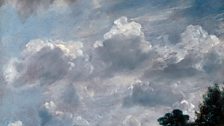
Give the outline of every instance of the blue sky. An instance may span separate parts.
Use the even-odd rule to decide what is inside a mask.
[[[7,126],[92,126],[158,126],[157,118],[174,108],[179,108],[188,114],[193,115],[202,96],[208,85],[223,82],[224,66],[224,47],[223,43],[224,35],[224,0],[175,0],[171,2],[167,0],[121,0],[117,1],[109,0],[0,0],[0,41],[0,62],[1,66],[0,73],[1,86],[0,90],[0,126]]]

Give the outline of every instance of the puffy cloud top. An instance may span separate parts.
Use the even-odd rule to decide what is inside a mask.
[[[35,40],[33,40],[29,42],[26,46],[25,50],[24,51],[24,55],[25,55],[29,54],[28,55],[36,53],[40,51],[41,49],[48,48],[51,50],[57,49],[57,48],[61,50],[65,56],[69,57],[73,59],[74,59],[80,56],[83,56],[83,52],[82,47],[83,49],[83,43],[79,42],[65,42],[67,43],[60,41],[52,41],[55,43],[53,43],[49,41],[47,42],[43,40],[37,39]]]
[[[114,25],[109,32],[104,35],[104,38],[107,39],[111,39],[112,37],[120,34],[126,36],[139,36],[143,34],[143,32],[141,30],[141,25],[135,22],[128,22],[128,21],[127,17],[122,17],[114,21]]]
[[[109,32],[107,32],[104,36],[103,44],[97,48],[102,59],[110,64],[111,64],[112,69],[125,68],[126,69],[133,69],[136,67],[143,61],[148,57],[148,52],[150,51],[151,47],[151,46],[150,42],[146,41],[145,38],[144,34],[141,30],[141,26],[139,23],[133,22],[129,22],[127,21],[127,17],[122,17],[114,21],[114,25]]]
[[[177,45],[179,46],[185,50],[190,51],[194,51],[192,50],[199,51],[201,53],[208,53],[208,51],[215,46],[217,46],[220,42],[218,38],[214,35],[210,35],[204,30],[203,30],[201,26],[195,26],[191,25],[186,28],[186,31],[181,34],[182,38],[182,42],[179,44]]]
[[[20,80],[15,83],[30,83],[30,84],[38,82],[41,83],[50,84],[54,82],[59,79],[62,79],[67,73],[73,69],[75,64],[73,61],[77,59],[79,57],[84,57],[83,50],[82,51],[83,45],[81,42],[76,42],[72,43],[70,42],[66,43],[59,41],[55,41],[55,43],[46,42],[42,40],[33,40],[27,44],[22,54],[23,59],[18,61],[15,60],[12,64],[14,66],[8,66],[8,75],[6,71],[6,75],[9,77],[10,81],[12,81],[12,77],[16,76],[15,80]]]

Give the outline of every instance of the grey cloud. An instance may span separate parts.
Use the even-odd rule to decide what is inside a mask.
[[[220,53],[215,53],[214,51],[218,47],[222,48],[220,40],[214,35],[209,34],[199,26],[195,26],[190,25],[186,29],[181,35],[181,42],[175,45],[167,44],[164,49],[164,47],[159,47],[162,49],[155,48],[155,50],[159,54],[152,65],[153,66],[160,66],[161,63],[161,67],[153,67],[158,69],[156,70],[157,69],[147,71],[145,74],[147,76],[161,76],[165,78],[173,78],[171,79],[180,78],[191,77],[196,75],[209,74],[211,73],[207,72],[204,72],[204,65],[206,66],[208,58],[213,56],[209,56],[212,55],[218,59],[214,60],[211,59],[211,62],[215,63],[216,61],[220,63],[221,61],[222,63],[222,56],[218,54]],[[213,66],[216,67],[217,64]]]
[[[12,1],[8,0],[10,1],[6,2],[15,6],[19,14],[22,18],[26,18],[32,14],[37,12],[39,10],[44,9],[48,9],[50,5],[51,5],[57,0],[18,0]],[[62,1],[70,5],[71,4],[77,0],[64,0]],[[3,5],[5,2],[2,0],[0,1],[0,5]]]
[[[176,92],[171,88],[167,85],[166,87],[160,88],[159,88],[155,86],[151,85],[148,83],[142,82],[144,83],[138,83],[134,85],[132,91],[131,95],[126,97],[124,100],[124,106],[140,105],[147,106],[151,107],[160,105],[163,106],[171,106],[175,104],[176,103],[180,102],[183,97],[180,93],[181,92]]]
[[[39,113],[40,121],[41,121],[40,125],[42,126],[46,126],[47,123],[51,121],[52,117],[52,116],[47,110],[43,109],[44,110],[40,110]]]
[[[4,3],[4,0],[0,0],[0,5],[1,7]]]
[[[109,64],[113,63],[112,64],[111,69],[117,70],[120,69],[124,68],[125,69],[133,69],[139,64],[146,59],[147,55],[147,54],[142,53],[141,50],[135,49],[134,48],[138,46],[138,42],[141,41],[138,37],[134,38],[126,39],[121,38],[123,37],[116,36],[115,38],[108,40],[104,41],[104,44],[102,48],[100,46],[99,50],[99,54],[102,55],[102,59]]]
[[[53,83],[64,78],[68,77],[67,74],[69,74],[73,73],[76,69],[78,64],[75,63],[78,57],[82,57],[83,53],[81,49],[83,45],[79,42],[70,44],[68,43],[61,43],[61,42],[53,44],[48,42],[45,42],[41,40],[34,40],[30,42],[26,45],[26,46],[21,57],[16,61],[14,65],[15,69],[15,72],[21,73],[16,77],[16,81],[14,80],[15,85],[26,84],[33,84],[37,82],[41,84],[42,85],[48,85]],[[81,77],[77,75],[72,75],[70,79],[77,78]],[[81,73],[79,72],[77,71],[77,73]]]
[[[66,125],[68,126],[72,126],[72,117],[67,115],[69,113],[66,113],[57,109],[57,106],[53,103],[55,102],[51,101],[49,102],[45,102],[43,106],[39,109],[38,114],[38,115],[40,119],[40,126],[53,126],[51,125],[58,126],[62,126]]]
[[[54,0],[19,0],[19,1],[17,0],[15,4],[16,7],[18,11],[21,16],[26,18],[26,17],[35,12],[39,9],[41,8],[45,9],[43,8],[47,8],[51,5],[49,4],[52,4]]]
[[[43,85],[34,85],[44,92],[39,93],[43,99],[34,97],[32,90],[24,95],[12,91],[13,96],[6,94],[4,96],[4,104],[0,106],[2,113],[10,113],[13,111],[18,111],[23,114],[22,108],[30,108],[34,114],[30,120],[26,120],[26,116],[14,115],[26,125],[38,124],[42,117],[42,125],[51,126],[60,126],[76,124],[103,125],[122,125],[122,121],[130,115],[135,116],[138,121],[143,125],[156,125],[156,116],[159,116],[157,111],[163,111],[164,107],[172,107],[174,103],[180,104],[179,102],[184,98],[196,102],[195,99],[198,99],[198,90],[207,86],[215,80],[221,81],[224,72],[223,65],[223,47],[217,36],[209,34],[217,29],[216,19],[207,19],[205,15],[198,18],[191,12],[189,8],[200,8],[194,11],[203,10],[205,5],[212,4],[206,0],[207,4],[196,7],[192,1],[181,1],[155,0],[148,1],[144,0],[137,1],[131,0],[124,1],[98,0],[99,3],[93,12],[85,1],[72,8],[72,14],[66,12],[66,16],[62,16],[64,13],[54,16],[49,16],[44,14],[44,19],[37,17],[31,20],[41,20],[40,27],[44,22],[49,22],[52,20],[45,20],[46,17],[52,19],[65,18],[65,20],[59,21],[56,25],[60,24],[66,27],[61,33],[61,27],[52,30],[55,34],[45,38],[50,38],[56,34],[59,34],[63,41],[68,36],[75,36],[76,39],[83,38],[88,38],[89,42],[86,42],[87,48],[85,47],[87,54],[82,55],[82,49],[73,49],[64,42],[59,44],[53,41],[47,42],[40,47],[41,43],[36,43],[29,49],[25,49],[14,65],[17,71],[15,80],[12,79],[14,84],[18,83],[17,88],[26,88],[27,92],[29,87],[35,86],[26,84],[40,83]],[[17,10],[22,6],[31,6],[31,8],[19,9],[20,13],[27,16],[43,8],[49,8],[52,4],[54,0],[40,1],[30,1],[22,0],[22,3],[17,3]],[[16,95],[20,101],[29,98],[39,102],[22,105],[16,100],[12,110],[6,110],[7,105],[13,103],[9,100]],[[57,109],[51,111],[39,109],[39,104],[47,100],[52,100],[57,105]],[[145,81],[153,82],[149,85],[140,84],[134,85],[133,89],[129,93],[130,86],[134,80],[139,78]],[[107,32],[111,25],[112,20],[124,15],[129,18],[126,22],[124,18],[112,26],[111,31]],[[104,37],[96,48],[92,49],[93,41],[106,32]],[[47,28],[49,30],[43,29],[38,29],[34,30],[34,37],[39,31],[52,32]],[[20,27],[26,28],[37,24],[32,22]],[[206,31],[199,26],[193,26],[188,24],[202,24]],[[98,74],[103,75],[113,74],[112,77],[99,77]],[[218,13],[205,13],[213,18]],[[220,8],[217,3],[212,8]],[[149,50],[144,48],[147,46],[153,46]],[[12,83],[8,82],[8,86],[14,86]],[[142,117],[148,120],[146,124]],[[75,33],[71,29],[75,27]],[[66,23],[70,19],[72,22]],[[8,70],[13,73],[13,69]],[[72,16],[75,18],[66,18]],[[76,123],[81,120],[82,123]],[[69,3],[74,1],[66,1]],[[79,7],[77,11],[75,7]],[[21,34],[26,34],[26,31]],[[77,50],[73,52],[70,50]]]
[[[39,53],[35,54],[27,60],[28,61],[23,63],[25,64],[19,64],[16,66],[21,66],[25,69],[23,71],[19,71],[21,74],[21,79],[26,82],[20,82],[23,83],[31,83],[37,81],[35,80],[40,80],[40,83],[45,84],[50,84],[58,80],[59,80],[65,76],[69,68],[69,65],[64,56],[63,52],[59,49],[57,48],[52,50],[48,47],[44,47],[46,48],[41,49]],[[16,68],[19,69],[21,68]]]
[[[104,39],[101,46],[97,47],[98,54],[99,54],[103,61],[107,63],[111,70],[123,70],[121,69],[128,70],[132,70],[134,69],[145,60],[149,57],[149,53],[148,52],[150,51],[151,45],[148,41],[146,41],[144,37],[144,33],[141,30],[141,25],[135,22],[128,22],[127,18],[126,17],[122,17],[114,21],[114,25],[109,32],[104,35]]]
[[[79,92],[77,92],[76,87],[74,87],[79,85],[66,84],[58,83],[58,84],[48,88],[50,88],[50,91],[48,92],[50,96],[49,98],[54,100],[55,102],[56,105],[57,103],[58,109],[64,110],[62,111],[72,112],[76,109],[73,108],[77,108],[80,104],[80,99]]]

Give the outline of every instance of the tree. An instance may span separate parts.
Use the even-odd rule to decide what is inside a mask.
[[[180,110],[174,110],[172,111],[174,112],[165,114],[165,116],[158,119],[159,124],[163,126],[224,126],[224,91],[223,87],[221,90],[218,84],[216,84],[213,86],[208,88],[207,92],[203,97],[203,101],[199,106],[199,110],[200,111],[196,112],[196,120],[193,122],[188,122],[189,118],[189,116],[187,115],[183,115],[182,111]]]
[[[196,112],[197,119],[194,121],[200,126],[217,126],[223,124],[224,124],[224,120],[223,122],[224,116],[224,93],[223,88],[221,91],[220,88],[216,83],[213,87],[209,87],[207,92],[206,95],[203,96],[203,100],[202,104],[199,105],[199,112]]]
[[[176,109],[171,112],[173,113],[166,113],[164,116],[164,117],[159,118],[158,121],[160,125],[165,126],[187,126],[187,121],[189,120],[189,116],[188,115],[184,115],[182,111],[178,109]]]

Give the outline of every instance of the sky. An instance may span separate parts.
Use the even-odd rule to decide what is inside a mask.
[[[177,108],[194,118],[194,114],[208,86],[217,83],[222,84],[224,80],[224,0],[115,0],[0,0],[0,122],[0,126],[159,126],[157,119],[173,109]]]

